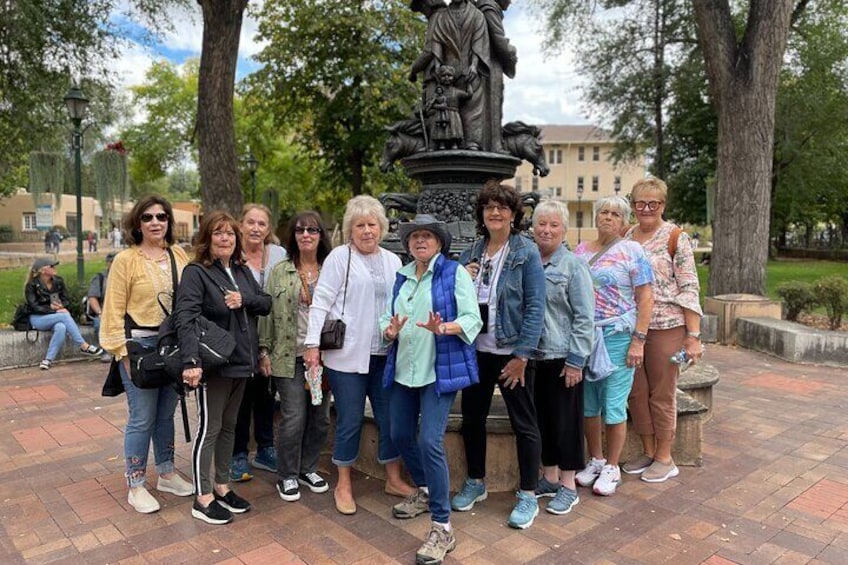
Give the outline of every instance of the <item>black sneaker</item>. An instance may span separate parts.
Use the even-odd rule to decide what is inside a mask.
[[[322,478],[318,473],[314,472],[308,473],[301,473],[298,478],[299,483],[309,488],[313,493],[321,493],[326,492],[329,488],[327,481]]]
[[[299,489],[297,480],[293,479],[286,479],[277,481],[276,486],[277,491],[281,499],[285,501],[292,502],[299,500],[301,495]]]
[[[215,500],[226,509],[233,513],[238,514],[247,512],[252,508],[250,503],[244,499],[236,495],[234,491],[230,490],[225,495],[221,495],[214,491]]]
[[[203,507],[195,497],[192,509],[192,516],[209,524],[220,525],[229,523],[233,521],[233,517],[232,513],[221,505],[214,499],[207,507]]]

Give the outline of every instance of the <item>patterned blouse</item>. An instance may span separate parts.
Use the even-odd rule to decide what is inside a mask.
[[[669,238],[675,225],[669,222],[664,222],[648,241],[642,244],[653,270],[654,278],[652,287],[654,304],[649,328],[659,330],[675,328],[685,324],[683,309],[688,309],[702,316],[699,295],[700,287],[696,269],[693,250],[689,236],[683,230],[680,233],[674,258],[671,257],[668,250]],[[626,233],[626,238],[632,239],[635,226]]]

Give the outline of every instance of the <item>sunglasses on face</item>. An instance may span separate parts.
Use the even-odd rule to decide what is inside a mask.
[[[294,229],[295,233],[298,234],[308,233],[314,235],[321,233],[321,228],[314,226],[296,226]]]
[[[166,222],[169,218],[168,214],[164,212],[153,214],[149,213],[145,213],[141,214],[140,219],[142,223],[148,223],[154,220],[154,216],[157,221],[162,222]]]
[[[634,201],[634,208],[638,211],[643,211],[646,207],[651,211],[655,211],[664,203],[660,201]]]

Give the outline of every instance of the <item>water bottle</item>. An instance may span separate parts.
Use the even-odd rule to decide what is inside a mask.
[[[311,405],[316,406],[321,405],[323,400],[322,383],[322,377],[323,369],[320,365],[308,370],[307,371],[305,377],[307,383],[309,387],[309,391],[311,396]]]
[[[682,367],[689,364],[690,360],[685,348],[681,348],[681,349],[670,357],[670,362],[677,365]]]

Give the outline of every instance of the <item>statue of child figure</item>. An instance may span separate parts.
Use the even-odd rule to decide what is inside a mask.
[[[460,110],[461,103],[472,96],[471,92],[464,91],[454,86],[455,78],[455,69],[449,65],[443,65],[436,71],[438,82],[434,90],[434,96],[428,105],[433,118],[431,122],[430,134],[431,142],[436,150],[457,149],[461,146],[464,136]]]

